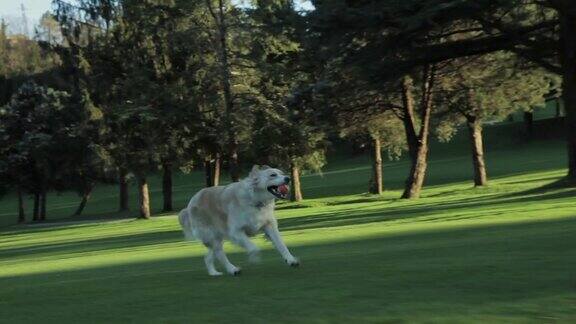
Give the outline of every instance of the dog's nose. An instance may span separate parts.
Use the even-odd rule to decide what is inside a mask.
[[[284,180],[286,184],[290,183],[290,179],[291,181],[290,177],[285,177]]]

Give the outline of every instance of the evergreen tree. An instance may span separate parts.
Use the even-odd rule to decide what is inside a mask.
[[[302,171],[310,170],[318,172],[325,163],[325,150],[326,144],[324,132],[319,128],[312,125],[310,112],[306,108],[298,109],[298,107],[305,107],[301,100],[299,104],[294,104],[291,109],[279,113],[261,109],[257,114],[254,129],[253,149],[256,162],[260,164],[270,164],[286,170],[290,170],[292,195],[291,201],[301,201],[303,197],[301,186],[301,175]]]
[[[523,59],[536,64],[562,77],[562,97],[565,105],[568,149],[568,169],[567,180],[574,185],[576,178],[576,64],[572,58],[576,56],[576,2],[563,0],[525,1],[521,0],[505,1],[446,1],[442,0],[426,1],[418,0],[381,2],[373,0],[353,1],[314,1],[319,28],[323,28],[345,42],[337,42],[342,48],[353,49],[355,55],[351,57],[356,61],[363,61],[366,66],[370,66],[371,76],[376,79],[385,80],[413,70],[415,66],[423,66],[445,62],[452,59],[467,57],[505,50],[514,53]],[[373,60],[374,52],[387,59]],[[378,36],[366,41],[367,35]]]
[[[315,57],[304,50],[310,40],[306,32],[307,26],[305,18],[296,11],[292,1],[284,0],[254,1],[253,8],[248,11],[249,21],[253,26],[250,34],[251,44],[250,59],[257,72],[252,74],[256,80],[253,84],[254,90],[250,97],[258,110],[255,117],[253,136],[255,158],[260,164],[271,163],[290,170],[292,181],[292,200],[299,201],[303,199],[300,177],[301,173],[309,170],[318,171],[324,164],[325,137],[322,120],[322,100],[317,87],[312,85],[316,71],[312,62]]]
[[[58,61],[56,56],[48,50],[43,49],[38,43],[23,36],[8,37],[5,24],[1,21],[0,26],[0,107],[10,102],[8,106],[1,108],[0,118],[15,122],[11,118],[19,113],[13,111],[13,105],[24,105],[24,103],[15,103],[13,99],[21,85],[31,79],[45,79],[55,67]],[[30,153],[22,141],[21,129],[14,128],[16,134],[11,134],[8,130],[13,128],[15,123],[1,123],[2,132],[6,132],[3,139],[4,143],[0,156],[0,177],[4,179],[4,183],[17,190],[18,196],[18,222],[25,222],[24,195],[38,190],[38,177],[34,177],[35,168],[30,157]],[[40,216],[40,194],[38,195],[35,218],[39,220]],[[50,99],[37,94],[41,98],[49,101]]]
[[[62,189],[62,179],[66,178],[65,170],[60,167],[67,162],[71,152],[69,144],[75,141],[71,128],[75,121],[73,112],[68,109],[69,97],[67,93],[39,86],[33,83],[26,83],[19,89],[10,102],[3,110],[1,116],[1,134],[4,160],[7,165],[7,176],[20,192],[27,192],[33,194],[35,198],[33,220],[41,221],[46,219],[47,191],[54,189]]]
[[[394,111],[403,123],[408,153],[412,163],[402,198],[418,198],[424,183],[427,167],[429,135],[431,126],[430,122],[434,104],[435,86],[438,82],[440,66],[433,64],[413,65],[408,68],[393,66],[384,73],[375,74],[375,69],[383,62],[402,57],[403,53],[380,49],[381,43],[391,34],[388,29],[393,28],[386,19],[401,19],[400,16],[389,17],[389,12],[400,11],[403,5],[396,3],[377,4],[371,1],[354,2],[338,1],[324,2],[314,2],[316,9],[310,16],[313,28],[320,36],[331,72],[327,77],[336,85],[348,81],[348,85],[367,85],[370,90],[379,89],[381,97],[388,98],[381,105],[387,107],[395,107]],[[429,45],[437,42],[434,28],[420,32],[418,42]],[[354,87],[349,91],[362,91],[362,87]]]
[[[368,183],[368,193],[381,195],[385,188],[383,172],[383,165],[382,150],[386,151],[389,159],[394,159],[399,158],[406,149],[406,139],[403,132],[403,126],[393,110],[393,108],[388,108],[378,107],[377,101],[372,101],[373,105],[372,114],[366,114],[366,109],[361,109],[357,114],[352,107],[351,111],[340,112],[339,117],[339,127],[341,130],[341,136],[358,142],[369,150],[369,153],[372,171]]]
[[[495,53],[482,56],[458,60],[454,60],[452,71],[443,78],[440,106],[444,108],[439,114],[443,115],[441,126],[437,129],[441,139],[448,140],[454,133],[458,125],[465,124],[468,129],[471,146],[475,186],[485,186],[488,180],[484,155],[482,133],[482,124],[487,121],[498,121],[518,110],[530,111],[535,107],[544,105],[545,96],[552,91],[554,76],[541,69],[523,66],[511,53]]]
[[[240,180],[240,172],[238,146],[239,144],[237,130],[237,122],[239,118],[237,110],[235,106],[235,96],[232,89],[233,89],[231,53],[229,41],[232,34],[230,30],[232,16],[236,10],[228,0],[206,0],[206,7],[212,18],[214,37],[213,36],[214,48],[216,50],[219,66],[219,78],[223,98],[224,114],[223,114],[226,133],[226,142],[228,159],[230,170],[231,180],[235,182]]]

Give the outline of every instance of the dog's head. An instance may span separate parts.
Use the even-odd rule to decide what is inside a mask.
[[[288,199],[289,187],[290,178],[284,174],[281,170],[269,167],[270,166],[262,166],[254,165],[250,173],[249,177],[255,189],[265,191],[277,198],[282,199]]]

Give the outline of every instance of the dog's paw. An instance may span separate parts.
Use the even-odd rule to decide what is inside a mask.
[[[298,259],[294,258],[290,259],[285,260],[287,264],[291,267],[299,267],[300,263]]]
[[[250,263],[259,263],[261,260],[260,251],[256,250],[248,253],[248,259]]]
[[[218,271],[213,271],[209,272],[209,275],[212,276],[219,276],[223,275],[223,273]]]
[[[241,268],[232,265],[229,267],[227,267],[226,271],[229,275],[236,276],[240,275],[241,273]]]

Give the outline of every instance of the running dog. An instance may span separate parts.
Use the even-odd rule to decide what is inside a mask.
[[[256,165],[252,169],[248,177],[239,182],[232,183],[228,185],[205,188],[201,190],[192,197],[187,207],[179,213],[179,221],[187,240],[199,240],[209,249],[204,259],[209,275],[214,276],[223,275],[215,267],[214,260],[218,260],[230,275],[239,275],[241,270],[230,262],[223,250],[223,241],[226,239],[243,248],[247,251],[250,261],[255,262],[259,261],[259,248],[248,238],[262,232],[270,240],[289,266],[297,267],[300,263],[290,252],[284,243],[280,235],[276,218],[274,217],[275,199],[287,199],[289,192],[289,186],[290,178],[280,170],[266,166],[261,167]]]

